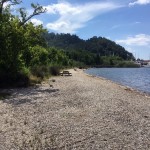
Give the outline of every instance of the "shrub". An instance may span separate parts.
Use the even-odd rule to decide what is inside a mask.
[[[58,66],[50,66],[49,69],[50,74],[55,76],[59,75],[60,71],[60,67]]]
[[[6,87],[26,87],[28,86],[30,82],[29,83],[29,79],[28,75],[27,75],[23,73],[19,73],[21,72],[14,74],[16,75],[14,75],[10,73],[6,73],[2,72],[4,73],[0,73],[0,84],[1,82],[0,86],[1,88]]]
[[[39,77],[42,79],[47,76],[49,75],[48,67],[46,66],[35,66],[31,68],[31,72],[34,76]]]
[[[30,65],[32,66],[39,65],[37,66],[42,65],[47,65],[48,63],[48,53],[47,49],[46,49],[42,47],[37,45],[37,46],[30,48],[31,54],[32,59],[31,60]]]
[[[119,62],[116,66],[117,67],[130,68],[136,68],[140,67],[140,66],[132,62],[128,61],[123,61]]]
[[[41,78],[36,76],[30,75],[30,85],[40,84],[42,81],[42,79]]]

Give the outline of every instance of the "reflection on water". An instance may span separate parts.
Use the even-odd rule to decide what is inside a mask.
[[[89,74],[103,77],[119,83],[123,85],[129,86],[136,89],[150,94],[150,68],[92,68],[85,71],[85,72]]]

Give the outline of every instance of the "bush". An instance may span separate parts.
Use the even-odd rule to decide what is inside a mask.
[[[41,84],[42,80],[41,78],[36,76],[30,75],[30,85]]]
[[[48,66],[50,67],[46,66],[35,66],[31,68],[31,71],[32,75],[42,79],[44,79],[44,77],[47,77],[51,75],[57,76],[58,74],[59,76],[60,70],[61,67],[59,66]]]
[[[28,75],[21,73],[17,73],[14,75],[10,73],[6,73],[2,72],[4,73],[0,73],[0,86],[1,88],[8,87],[27,87],[30,83]]]
[[[129,68],[136,68],[140,67],[140,66],[132,62],[128,61],[123,61],[119,62],[116,66],[116,67]]]
[[[30,48],[31,54],[31,59],[32,57],[30,64],[32,66],[39,65],[37,66],[43,65],[47,65],[48,63],[48,53],[47,49],[46,49],[42,47],[37,45],[38,46],[32,47]]]
[[[50,74],[55,76],[59,75],[60,71],[60,67],[58,66],[50,66],[49,69]]]
[[[39,77],[42,79],[47,76],[49,75],[48,67],[46,66],[35,66],[31,68],[31,72],[34,76]]]

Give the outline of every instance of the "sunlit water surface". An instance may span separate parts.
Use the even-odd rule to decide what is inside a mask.
[[[140,91],[150,94],[150,68],[89,68],[91,69],[87,69],[85,72],[91,75],[93,75],[103,77],[107,79],[111,80],[120,84],[131,87]]]

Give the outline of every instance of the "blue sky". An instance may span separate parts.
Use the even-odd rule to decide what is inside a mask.
[[[49,32],[62,33],[69,33],[78,35],[80,38],[85,39],[91,38],[93,36],[102,36],[114,41],[119,44],[123,46],[127,50],[133,53],[136,58],[150,59],[150,0],[90,0],[37,0],[27,1],[23,0],[23,2],[21,5],[27,9],[29,13],[32,11],[30,5],[31,2],[35,3],[39,3],[47,9],[46,13],[39,16],[34,17],[31,21],[36,24],[43,24],[44,27],[48,29]]]

